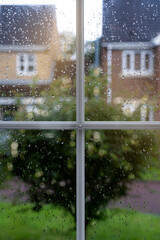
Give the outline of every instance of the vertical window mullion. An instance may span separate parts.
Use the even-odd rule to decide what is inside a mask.
[[[81,129],[78,129],[76,135],[76,176],[77,180],[76,187],[76,200],[77,198],[76,205],[76,211],[77,215],[76,216],[77,236],[77,240],[85,240],[85,130]]]
[[[76,180],[77,178],[76,185],[76,214],[77,236],[77,240],[85,240],[85,130],[83,129],[84,119],[85,119],[84,114],[84,58],[84,0],[76,0],[76,56],[76,110],[76,119],[77,123],[76,146]]]

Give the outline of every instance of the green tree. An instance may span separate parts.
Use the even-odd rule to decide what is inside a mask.
[[[58,131],[46,130],[15,130],[10,132],[10,151],[3,158],[3,163],[12,175],[16,175],[30,186],[29,193],[31,201],[35,203],[35,209],[40,209],[46,203],[51,203],[54,205],[60,205],[70,212],[76,220],[76,131],[56,130]],[[100,219],[104,218],[105,209],[110,201],[125,195],[127,190],[128,183],[140,176],[142,170],[151,156],[154,143],[154,137],[149,133],[145,131],[138,131],[128,130],[124,131],[114,130],[107,130],[101,131],[93,130],[86,130],[86,146],[85,144],[86,165],[86,226],[94,219]],[[86,112],[87,120],[95,121],[100,120],[104,121],[127,120],[119,106],[107,105],[105,99],[105,85],[103,85],[103,77],[96,77],[91,75],[86,84],[86,94],[88,91],[88,100],[86,106]],[[33,113],[32,120],[75,120],[75,98],[70,96],[69,91],[64,91],[64,99],[52,96],[61,89],[53,89],[48,95],[46,103],[41,106],[39,115]],[[23,120],[24,113],[17,116],[19,120]],[[95,91],[95,87],[100,89]]]
[[[63,59],[67,60],[71,60],[71,58],[75,55],[76,51],[76,37],[73,33],[68,31],[65,31],[60,34],[60,40],[62,53]]]

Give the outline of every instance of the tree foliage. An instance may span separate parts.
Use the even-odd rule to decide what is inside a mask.
[[[72,57],[76,58],[74,57],[76,56],[74,56],[76,52],[76,37],[72,32],[66,31],[60,34],[60,39],[62,51],[63,59],[67,60],[71,60]]]
[[[53,203],[53,205],[60,205],[70,212],[76,220],[76,132],[71,130],[63,130],[63,125],[61,130],[17,130],[11,131],[9,143],[10,147],[9,152],[3,156],[3,163],[11,174],[15,175],[22,179],[30,186],[29,193],[31,201],[35,203],[35,209],[39,209],[46,203]],[[122,131],[118,130],[106,130],[102,131],[92,130],[86,130],[86,136],[85,151],[86,161],[85,165],[86,169],[86,196],[85,200],[86,206],[86,226],[92,219],[100,219],[104,217],[104,210],[110,201],[125,195],[128,187],[128,183],[140,176],[141,171],[146,165],[153,153],[154,139],[150,132],[129,130]],[[127,120],[119,106],[107,105],[105,100],[106,90],[103,77],[97,77],[90,75],[86,80],[86,93],[88,97],[86,107],[86,120],[96,121],[100,120],[104,121]],[[47,95],[48,99],[44,105],[40,107],[39,115],[32,113],[32,120],[46,120],[50,121],[55,120],[75,120],[75,97],[69,97],[69,92],[70,86],[66,87],[69,90],[64,92],[64,99],[55,94],[61,90],[53,88]],[[23,110],[23,114],[18,113],[17,118],[22,121],[25,113]],[[95,87],[100,89],[95,91]]]

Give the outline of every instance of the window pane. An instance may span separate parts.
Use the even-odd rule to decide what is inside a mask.
[[[141,55],[137,53],[135,55],[135,70],[139,70],[140,72],[141,68],[141,58],[140,57]]]
[[[128,69],[132,68],[130,66],[130,55],[127,55],[127,69]]]
[[[56,240],[63,239],[76,239],[76,216],[75,218],[76,210],[76,135],[74,131],[65,131],[19,130],[6,131],[1,129],[0,148],[0,206],[1,210],[0,221],[0,239],[4,240],[7,239],[52,239]]]
[[[86,131],[86,207],[86,232],[87,239],[127,240],[136,239],[158,239],[160,224],[160,211],[159,207],[160,185],[159,143],[160,137],[160,131],[137,131],[133,130],[121,131],[120,130],[114,131],[99,131]]]
[[[149,54],[146,54],[145,57],[145,68],[148,69],[149,69]]]
[[[0,10],[1,29],[0,36],[0,94],[1,120],[6,120],[6,115],[9,115],[11,119],[16,121],[23,120],[30,120],[34,121],[39,120],[64,120],[68,121],[75,120],[75,96],[76,58],[76,4],[74,0],[64,1],[65,0],[54,1],[49,5],[43,3],[40,5],[23,5],[24,0],[19,6],[10,0],[9,5],[1,5]],[[66,114],[60,114],[60,111],[68,113]],[[13,108],[17,109],[13,113]],[[20,112],[22,116],[18,116]]]
[[[24,56],[22,54],[20,57],[20,61],[23,62],[24,62]]]
[[[159,101],[159,71],[160,62],[159,45],[160,47],[159,34],[160,30],[159,23],[159,17],[160,4],[153,1],[151,5],[148,1],[144,3],[132,1],[119,1],[95,0],[91,2],[90,0],[85,0],[85,45],[84,49],[85,55],[85,63],[86,69],[85,73],[86,103],[86,120],[99,121],[114,121],[118,120],[133,121],[133,120],[140,121],[147,121],[160,120]],[[145,104],[147,115],[153,117],[143,117],[143,113],[142,109]],[[91,117],[89,111],[94,113]],[[92,105],[94,105],[92,110]]]
[[[29,72],[33,72],[34,68],[33,66],[29,66],[28,70]]]
[[[30,54],[28,56],[28,60],[29,62],[33,62],[34,60],[34,55]]]

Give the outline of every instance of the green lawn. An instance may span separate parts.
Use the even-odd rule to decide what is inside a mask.
[[[75,239],[76,234],[75,231],[71,231],[74,227],[75,226],[71,216],[67,215],[67,214],[63,209],[57,208],[59,207],[54,208],[48,205],[44,207],[42,211],[37,212],[30,210],[31,206],[30,204],[22,205],[14,205],[7,203],[0,203],[0,240],[58,240],[64,240]]]
[[[143,180],[152,181],[160,181],[160,164],[159,157],[155,157],[155,158],[150,159],[149,165],[144,168],[144,171],[141,175]]]
[[[115,209],[111,211],[108,211],[108,216],[107,220],[97,222],[94,226],[89,228],[88,235],[88,239],[91,240],[91,239],[96,240],[159,240],[160,238],[160,216],[154,216],[150,214],[145,214],[137,212],[132,210],[119,209]]]
[[[76,232],[71,228],[74,228],[74,223],[72,217],[66,214],[62,209],[58,208],[54,208],[51,206],[45,206],[42,211],[37,213],[27,209],[32,206],[28,204],[24,205],[13,205],[9,203],[0,203],[0,240],[70,240],[76,240]],[[154,240],[160,240],[160,217],[148,214],[144,214],[130,210],[118,209],[109,210],[105,213],[109,216],[106,220],[102,221],[92,222],[88,229],[87,236],[87,240]]]
[[[142,179],[145,180],[160,181],[160,167],[152,167],[146,170],[145,171],[142,175]]]

